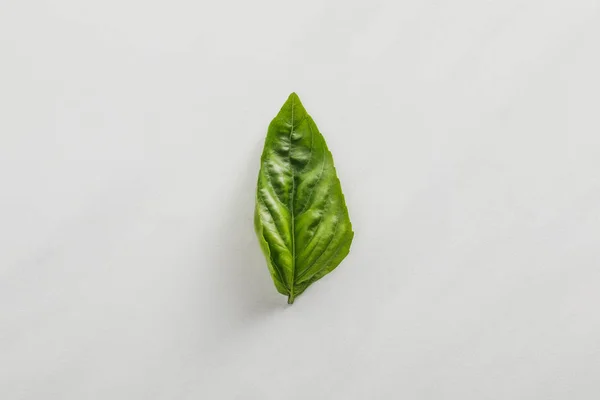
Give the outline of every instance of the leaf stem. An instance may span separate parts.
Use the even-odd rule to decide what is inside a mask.
[[[288,299],[287,303],[289,304],[293,304],[294,300],[294,298],[293,294],[289,294],[291,295],[288,295]]]

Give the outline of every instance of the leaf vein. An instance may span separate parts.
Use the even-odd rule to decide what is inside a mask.
[[[299,273],[298,280],[299,280],[305,276],[308,272],[323,256],[326,253],[338,232],[339,220],[340,220],[339,215],[340,217],[339,213],[336,213],[336,223],[333,230],[333,234],[332,234],[330,239],[320,255],[300,274]]]
[[[315,181],[314,185],[311,186],[311,189],[307,197],[306,203],[304,204],[303,208],[298,215],[299,216],[306,212],[310,204],[311,199],[315,189],[319,184],[322,178],[325,168],[326,155],[324,154],[320,173],[316,181]],[[321,148],[321,149],[325,149],[322,141]]]

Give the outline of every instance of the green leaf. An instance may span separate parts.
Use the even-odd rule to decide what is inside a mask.
[[[295,93],[292,93],[269,126],[262,156],[257,188],[254,223],[256,232],[270,272],[278,292],[287,296],[289,304],[309,286],[336,268],[348,254],[354,234],[331,154],[322,135]]]

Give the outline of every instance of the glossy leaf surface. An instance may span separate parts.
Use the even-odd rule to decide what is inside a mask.
[[[353,237],[353,232],[344,198],[334,165],[332,155],[314,121],[308,114],[297,95],[293,92],[269,126],[261,161],[261,167],[258,178],[254,224],[257,235],[277,291],[287,296],[290,304],[312,284],[336,268],[348,253]]]

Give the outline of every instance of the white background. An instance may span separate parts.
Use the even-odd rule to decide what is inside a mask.
[[[600,6],[599,0],[458,0],[282,1],[2,0],[0,12],[0,400],[315,399],[597,400],[600,396]],[[292,90],[297,92],[323,132],[334,155],[356,234],[351,253],[335,272],[314,285],[289,308],[275,290],[253,231],[254,189],[266,127]]]

